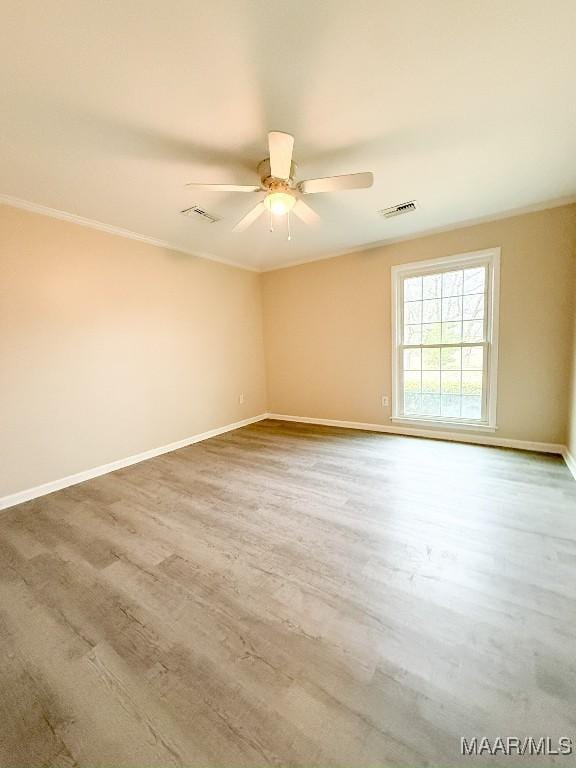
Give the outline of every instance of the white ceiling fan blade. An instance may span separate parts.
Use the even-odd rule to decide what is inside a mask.
[[[192,188],[220,192],[255,192],[260,190],[261,186],[251,185],[218,184],[191,183],[184,185],[188,188]]]
[[[242,218],[234,227],[232,231],[235,232],[242,232],[258,219],[260,215],[264,212],[265,208],[264,202],[261,201]]]
[[[304,194],[339,191],[353,189],[367,188],[373,186],[373,174],[369,172],[358,173],[307,180],[301,182],[297,185],[300,192]]]
[[[268,134],[271,176],[280,179],[288,179],[290,176],[294,139],[292,135],[283,132],[273,131]]]
[[[313,225],[320,221],[320,216],[307,204],[302,200],[298,200],[292,210],[295,215],[307,224]]]

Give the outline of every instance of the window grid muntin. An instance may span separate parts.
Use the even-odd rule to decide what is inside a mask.
[[[397,366],[400,395],[398,402],[400,415],[423,420],[477,424],[486,423],[488,418],[488,396],[491,320],[490,292],[493,286],[492,264],[488,259],[475,262],[464,260],[462,264],[447,266],[443,269],[438,266],[416,271],[412,274],[400,275],[399,282],[398,306],[400,322],[397,327],[398,340],[397,345]],[[404,383],[404,349],[422,350],[427,349],[466,348],[483,347],[483,363],[481,389],[481,412],[479,418],[468,418],[462,416],[462,377],[463,368],[459,368],[460,380],[459,396],[460,400],[460,416],[442,416],[442,374],[440,369],[440,415],[432,415],[422,410],[416,411],[406,411]],[[413,303],[426,301],[423,286],[425,277],[440,277],[441,285],[441,314],[443,298],[462,298],[469,296],[483,296],[482,340],[465,342],[464,341],[448,343],[443,341],[427,344],[404,344],[405,328],[405,306],[404,295],[405,281],[415,278],[420,278],[422,282],[421,299],[413,299]],[[461,293],[444,296],[444,274],[462,272],[462,292],[464,288],[464,272],[479,268],[484,268],[484,290],[467,294]],[[421,403],[423,394],[422,387],[422,373],[424,369],[420,367],[421,382],[419,394]],[[459,323],[463,324],[463,312]]]
[[[483,314],[482,323],[483,335],[482,339],[475,339],[474,343],[488,340],[489,288],[491,276],[490,271],[490,265],[486,263],[463,265],[459,270],[452,267],[439,270],[404,276],[400,278],[400,305],[401,321],[399,331],[401,336],[399,342],[406,345],[405,328],[427,325],[442,325],[452,322],[460,323],[461,328],[460,341],[451,342],[457,344],[464,342],[463,323],[478,322],[478,320],[464,319],[463,306],[465,297],[476,296],[483,296]],[[423,287],[420,293],[421,299],[404,299],[405,281],[420,279],[423,284],[424,277],[442,277],[447,274],[462,272],[462,290],[464,290],[464,272],[480,269],[484,269],[484,290],[465,294],[454,294],[453,292],[448,295],[444,296],[444,281],[441,279],[441,295],[435,299],[440,301],[440,321],[433,323],[406,323],[406,304],[422,304],[420,315],[422,318],[424,301],[432,301],[428,299],[423,299]],[[460,319],[455,321],[444,319],[444,299],[461,299],[462,308]],[[441,336],[439,341],[431,343],[431,345],[451,343],[443,340],[443,328],[441,327]],[[421,341],[410,346],[423,346]]]
[[[488,400],[488,392],[486,384],[488,380],[489,348],[489,342],[473,342],[473,343],[442,345],[417,346],[413,345],[398,345],[399,364],[398,366],[401,397],[400,399],[402,415],[413,417],[420,417],[428,419],[439,419],[443,421],[453,421],[457,423],[481,423],[486,420]],[[405,369],[403,364],[404,350],[445,349],[456,349],[473,348],[483,348],[483,358],[481,400],[481,416],[477,418],[468,418],[460,416],[433,415],[420,411],[406,411],[405,402],[404,375],[406,371],[410,373],[419,373],[422,380],[422,372],[440,373],[440,391],[436,393],[423,392],[421,383],[419,394],[438,394],[441,398],[451,393],[442,392],[442,369]],[[479,372],[481,369],[446,369],[446,372],[460,373],[460,394],[454,396],[461,398],[469,396],[462,393],[462,373],[470,373]]]

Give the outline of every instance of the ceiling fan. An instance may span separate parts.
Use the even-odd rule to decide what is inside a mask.
[[[273,216],[287,216],[288,238],[290,240],[290,211],[307,224],[312,224],[319,220],[319,216],[302,200],[300,196],[317,193],[331,192],[372,187],[374,175],[370,172],[357,173],[306,180],[295,182],[296,165],[292,158],[294,142],[294,137],[288,133],[273,131],[268,133],[269,157],[259,163],[257,170],[261,184],[250,185],[189,183],[186,187],[210,191],[255,193],[266,192],[266,196],[238,222],[233,229],[234,233],[243,231],[253,224],[267,209],[270,214],[270,229],[273,230]]]

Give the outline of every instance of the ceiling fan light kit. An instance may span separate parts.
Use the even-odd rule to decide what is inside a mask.
[[[308,194],[366,188],[371,187],[373,183],[373,174],[368,172],[314,179],[296,182],[295,178],[297,167],[292,158],[294,141],[294,137],[288,133],[273,131],[268,134],[269,156],[258,165],[257,170],[260,177],[260,185],[205,184],[193,183],[185,185],[191,188],[212,191],[237,192],[267,192],[266,196],[237,223],[233,230],[239,233],[255,222],[266,209],[270,214],[270,230],[273,231],[273,216],[287,216],[288,239],[291,240],[290,221],[290,212],[293,211],[295,215],[307,224],[312,224],[319,220],[318,215],[300,197]]]
[[[282,216],[288,214],[289,212],[294,206],[296,202],[296,198],[291,194],[279,191],[281,192],[271,192],[265,197],[264,202],[267,209],[273,214]]]

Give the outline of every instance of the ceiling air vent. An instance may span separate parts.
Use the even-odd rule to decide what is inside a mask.
[[[209,223],[214,223],[220,220],[219,218],[209,213],[203,209],[196,205],[183,210],[180,213],[186,216],[197,218]]]
[[[378,213],[384,218],[391,218],[403,214],[411,212],[416,210],[416,201],[411,201],[403,203],[388,208],[382,209]]]

